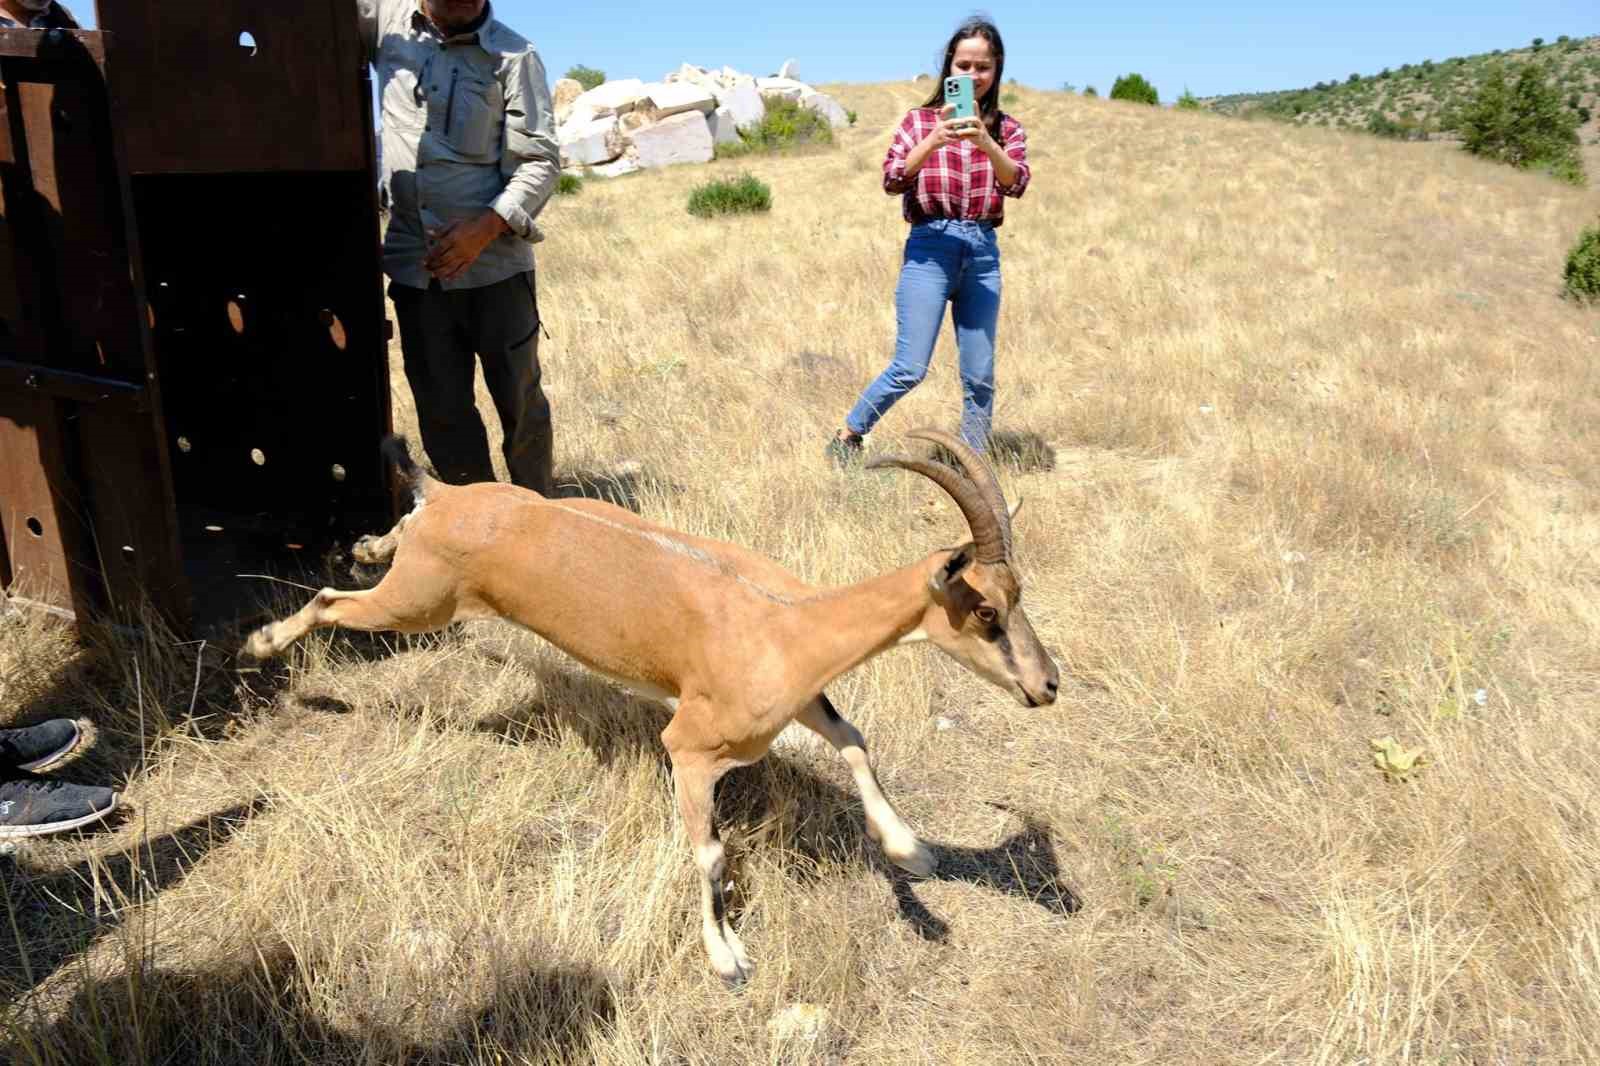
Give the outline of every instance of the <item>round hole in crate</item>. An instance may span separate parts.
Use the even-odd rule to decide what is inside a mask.
[[[30,516],[26,520],[26,526],[30,533],[35,537],[42,537],[44,532],[43,525],[38,518]]]
[[[253,448],[250,453],[251,461],[258,466],[264,466],[266,463],[266,457],[264,452],[258,448]]]
[[[340,464],[333,464],[331,468],[331,474],[333,479],[337,482],[343,482],[346,477],[346,469]]]
[[[192,451],[193,447],[192,442],[185,436],[178,436],[176,443],[179,451],[187,454]]]
[[[251,32],[247,30],[241,32],[238,39],[239,46],[246,51],[252,57],[256,56],[259,52],[259,48],[255,38]]]
[[[230,299],[227,304],[227,314],[229,323],[235,334],[243,334],[245,326],[243,307],[238,300]]]
[[[335,347],[341,351],[346,349],[348,341],[346,331],[339,317],[328,309],[324,309],[319,312],[319,321],[327,330],[330,338]]]

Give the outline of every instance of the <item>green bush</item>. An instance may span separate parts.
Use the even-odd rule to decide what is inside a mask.
[[[587,91],[597,87],[607,81],[605,72],[579,64],[572,67],[566,72],[565,77],[579,82]]]
[[[834,139],[831,125],[821,113],[800,105],[797,101],[773,98],[766,101],[766,112],[760,124],[748,130],[739,130],[740,142],[717,145],[716,158],[732,158],[759,152],[771,153],[807,146],[832,144]]]
[[[745,174],[736,179],[717,179],[698,186],[692,191],[688,203],[688,213],[702,218],[741,213],[756,213],[770,210],[772,201],[770,188],[752,175]]]
[[[559,176],[556,191],[557,195],[575,195],[581,191],[583,183],[581,178],[575,174],[562,172]]]
[[[1180,110],[1203,110],[1203,106],[1198,98],[1194,96],[1188,87],[1186,86],[1182,94],[1176,102],[1176,108]]]
[[[1504,70],[1498,64],[1490,70],[1458,124],[1466,150],[1476,155],[1502,161],[1518,167],[1542,169],[1577,185],[1584,181],[1577,131],[1577,116],[1564,108],[1558,89],[1551,83],[1549,69],[1529,62],[1520,69],[1515,84],[1508,84]]]
[[[1097,98],[1099,95],[1097,88],[1093,85],[1087,85],[1082,93],[1086,97]]]
[[[1374,110],[1369,116],[1366,127],[1367,133],[1386,138],[1400,140],[1426,140],[1426,133],[1413,121],[1397,121],[1388,117],[1384,112]]]
[[[1155,106],[1159,104],[1159,96],[1157,90],[1139,73],[1129,73],[1117,79],[1110,94],[1110,98]]]

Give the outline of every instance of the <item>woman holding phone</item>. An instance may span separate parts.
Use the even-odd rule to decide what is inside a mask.
[[[860,457],[865,436],[892,405],[924,379],[948,303],[953,309],[964,398],[960,434],[973,447],[984,452],[989,442],[993,406],[995,334],[1001,295],[1000,256],[995,231],[1002,223],[1005,197],[1021,197],[1029,182],[1025,132],[1021,124],[998,109],[1005,54],[999,30],[987,19],[975,18],[962,24],[948,42],[933,97],[905,115],[885,156],[883,186],[885,193],[902,196],[904,218],[911,224],[896,293],[898,333],[894,360],[864,391],[828,447],[827,455],[841,466]],[[960,101],[976,104],[972,117],[957,115]]]

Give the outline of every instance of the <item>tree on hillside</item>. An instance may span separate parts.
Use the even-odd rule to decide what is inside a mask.
[[[1111,99],[1122,100],[1154,106],[1159,104],[1159,95],[1155,87],[1148,82],[1143,76],[1137,73],[1130,73],[1118,78],[1114,84],[1110,94]]]
[[[1086,97],[1098,97],[1098,89],[1093,85],[1089,85],[1084,88],[1083,95]]]
[[[1515,84],[1508,84],[1504,69],[1497,64],[1488,73],[1461,120],[1460,129],[1466,151],[1523,168],[1544,168],[1573,184],[1582,184],[1583,174],[1577,131],[1577,117],[1565,108],[1547,68],[1529,62],[1520,69]]]
[[[1186,86],[1183,92],[1176,102],[1176,108],[1180,110],[1203,110],[1203,107],[1199,99],[1193,95],[1191,90]]]
[[[606,82],[606,72],[580,64],[572,67],[566,72],[565,77],[577,81],[588,91]]]

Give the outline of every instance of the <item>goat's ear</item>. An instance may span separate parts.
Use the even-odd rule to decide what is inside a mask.
[[[943,604],[950,599],[951,583],[959,580],[959,576],[971,562],[971,554],[966,546],[955,551],[947,561],[933,576],[930,581],[930,587],[936,602]]]

